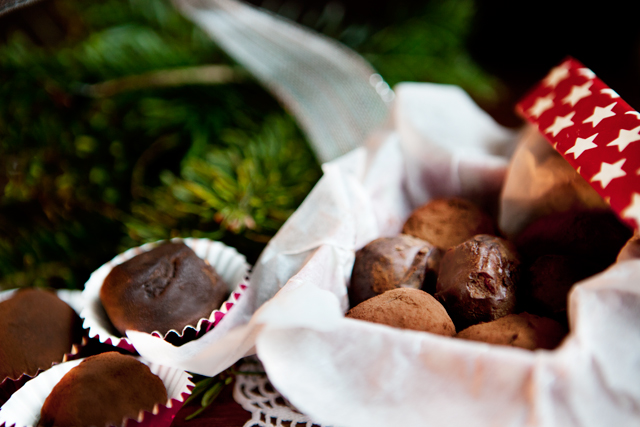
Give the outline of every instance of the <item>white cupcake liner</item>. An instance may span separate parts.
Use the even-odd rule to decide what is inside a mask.
[[[0,380],[0,403],[21,388],[26,383],[40,374],[45,370],[39,369],[34,376],[24,373],[19,378],[12,378],[8,377]],[[73,308],[79,315],[84,306],[84,301],[81,291],[73,290],[56,290],[55,292],[59,298]],[[62,362],[65,362],[70,359],[78,353],[82,345],[86,343],[86,338],[82,337],[83,343],[73,344],[69,352],[63,355]],[[6,301],[12,297],[18,289],[13,289],[0,292],[0,302]],[[52,366],[59,364],[60,362],[53,362]]]
[[[42,373],[36,378],[26,384],[10,398],[0,410],[0,426],[31,427],[36,425],[39,419],[42,406],[55,385],[72,369],[85,359],[80,359],[57,365]],[[140,411],[137,420],[127,419],[126,426],[162,427],[169,426],[173,419],[188,397],[195,385],[191,381],[191,375],[184,371],[157,364],[138,358],[140,362],[145,363],[155,375],[161,379],[167,390],[168,399],[165,405],[156,405],[151,413],[147,411]]]
[[[200,319],[196,325],[186,325],[181,332],[173,329],[163,335],[157,331],[151,334],[164,338],[173,333],[182,338],[187,330],[194,330],[197,338],[215,326],[235,304],[242,295],[249,285],[249,273],[250,267],[244,256],[238,253],[235,249],[218,242],[203,238],[174,238],[170,242],[182,242],[193,250],[197,256],[209,263],[223,279],[229,287],[230,296],[219,309],[213,311],[209,317]],[[92,273],[86,284],[83,293],[85,307],[79,315],[84,319],[83,328],[88,329],[90,338],[97,338],[100,342],[122,348],[135,353],[135,349],[127,337],[123,337],[112,325],[102,305],[100,298],[100,290],[105,279],[114,266],[118,265],[142,253],[152,249],[165,241],[158,241],[130,249],[118,255]]]

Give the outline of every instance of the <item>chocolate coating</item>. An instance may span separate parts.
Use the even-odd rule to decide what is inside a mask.
[[[449,198],[447,199],[435,199],[413,211],[404,225],[402,232],[427,241],[444,250],[460,244],[478,234],[495,234],[495,228],[490,217],[473,203],[465,199],[457,198]]]
[[[512,244],[505,240],[494,236],[478,235],[447,251],[443,257],[437,284],[435,297],[443,304],[459,331],[460,330],[477,323],[494,320],[513,312],[516,306],[516,284],[519,278],[519,259]]]
[[[564,255],[545,255],[538,258],[529,269],[529,276],[528,303],[532,310],[551,316],[565,315],[567,308],[567,296],[573,285],[577,282],[586,278],[591,275],[590,268],[585,266],[583,261],[580,257]]]
[[[196,325],[201,318],[208,318],[214,310],[219,308],[224,301],[228,291],[228,287],[214,269],[200,258],[188,247],[182,243],[167,243],[139,255],[113,268],[103,283],[100,294],[101,301],[109,318],[117,330],[124,334],[126,330],[135,330],[149,333],[157,331],[165,335],[171,328],[181,332],[186,325]]]
[[[131,356],[120,354],[116,352],[109,352],[89,357],[67,373],[53,389],[42,407],[38,427],[61,427],[123,425],[123,419],[128,418],[137,419],[140,410],[151,412],[155,404],[167,404],[167,393],[163,382],[150,371],[148,367]]]
[[[456,337],[471,340],[485,342],[493,344],[511,346],[532,350],[540,348],[545,349],[555,349],[567,334],[566,329],[559,323],[551,319],[525,313],[508,315],[494,321],[471,326],[458,333]]]
[[[40,370],[45,370],[51,367],[53,363],[62,362],[64,355],[71,352],[73,344],[80,342],[82,334],[81,320],[72,308],[51,292],[33,288],[16,291],[13,297],[0,303],[0,382],[6,378],[16,379],[25,374],[33,376]]]
[[[455,335],[455,327],[443,306],[429,294],[421,290],[409,288],[399,288],[390,290],[363,302],[346,313],[346,317],[361,320],[388,325],[393,327],[423,331],[449,336]]]
[[[526,259],[533,261],[543,255],[552,254],[582,257],[584,269],[589,271],[588,276],[603,270],[615,261],[621,249],[632,236],[632,231],[620,221],[610,209],[597,209],[588,211],[572,211],[548,215],[531,224],[515,241],[519,251]]]
[[[402,234],[394,237],[379,238],[371,242],[357,252],[352,273],[349,291],[349,296],[351,308],[366,300],[389,290],[401,287],[414,288],[434,288],[441,257],[441,252],[431,244],[415,237]]]

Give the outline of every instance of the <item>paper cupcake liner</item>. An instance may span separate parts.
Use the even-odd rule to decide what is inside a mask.
[[[51,391],[64,375],[83,361],[85,359],[80,359],[57,365],[42,373],[38,377],[24,385],[21,389],[14,394],[0,410],[0,427],[30,427],[36,425],[40,417],[41,408]],[[191,375],[181,370],[149,362],[138,357],[139,361],[146,364],[152,372],[162,380],[167,390],[168,399],[165,405],[156,405],[151,413],[147,411],[140,411],[137,420],[131,419],[126,420],[126,426],[157,427],[169,426],[191,392],[195,385],[191,382]]]
[[[163,335],[157,331],[152,334],[178,345],[199,337],[210,330],[221,321],[224,316],[235,304],[249,286],[249,272],[250,268],[244,256],[240,254],[234,249],[221,243],[202,238],[175,238],[170,242],[182,242],[193,250],[197,256],[208,262],[212,266],[228,285],[230,296],[219,309],[213,311],[209,318],[200,319],[196,325],[186,325],[181,332],[173,329]],[[118,255],[95,271],[85,285],[83,295],[85,302],[85,307],[80,316],[84,321],[83,327],[89,330],[89,337],[98,339],[103,343],[112,345],[136,353],[135,349],[127,337],[123,337],[112,325],[102,305],[100,298],[100,290],[105,279],[114,266],[118,265],[142,253],[149,251],[165,241],[158,241],[130,249]]]
[[[9,377],[3,379],[0,383],[0,407],[17,391],[26,383],[40,374],[45,371],[40,369],[33,375],[24,373],[19,377],[14,379]],[[81,291],[67,290],[57,290],[56,295],[74,309],[79,315],[82,310],[84,305]],[[62,362],[66,362],[68,360],[72,360],[78,353],[82,345],[86,342],[86,338],[82,337],[83,343],[74,344],[69,352],[63,355]],[[6,301],[13,296],[17,289],[8,290],[0,292],[0,302]],[[52,366],[59,364],[60,362],[53,362]]]

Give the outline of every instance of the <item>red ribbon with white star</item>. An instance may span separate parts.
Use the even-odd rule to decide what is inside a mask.
[[[526,119],[537,127],[553,146],[610,205],[623,221],[636,229],[640,226],[640,114],[632,108],[590,70],[574,59],[569,57],[563,63],[551,70],[547,77],[519,102],[516,109]]]

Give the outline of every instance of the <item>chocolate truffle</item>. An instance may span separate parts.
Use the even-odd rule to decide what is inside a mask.
[[[399,288],[390,290],[363,302],[347,312],[346,317],[383,324],[394,327],[429,332],[442,335],[451,336],[455,335],[455,327],[444,307],[429,294],[421,290],[408,288]]]
[[[621,249],[632,236],[632,231],[620,221],[610,209],[597,209],[588,211],[571,211],[549,215],[539,219],[529,226],[515,241],[517,247],[522,256],[532,261],[543,255],[551,254],[577,256],[582,258],[583,266],[590,276],[603,270],[615,261]]]
[[[441,256],[441,252],[431,244],[415,237],[402,234],[397,236],[376,239],[357,251],[349,289],[349,296],[351,308],[364,301],[388,290],[403,287],[428,290],[435,287],[435,282]]]
[[[537,312],[544,313],[550,316],[565,315],[567,308],[567,296],[573,285],[591,275],[590,270],[579,257],[564,255],[551,255],[540,256],[529,269],[528,305]]]
[[[555,349],[568,332],[557,322],[551,319],[537,316],[527,313],[520,314],[511,314],[491,322],[474,325],[458,333],[456,337],[476,341],[480,341],[494,344],[518,347],[531,350],[539,348],[546,349]]]
[[[404,225],[402,232],[427,241],[444,250],[460,244],[477,234],[495,234],[495,228],[490,217],[472,202],[459,198],[450,198],[446,199],[436,199],[414,210]]]
[[[475,323],[492,321],[515,311],[516,304],[516,284],[519,278],[519,261],[518,256],[512,244],[505,240],[494,236],[478,235],[447,251],[443,257],[436,287],[435,297],[443,304],[459,331]]]
[[[155,404],[167,404],[167,393],[162,380],[152,373],[148,367],[131,356],[120,354],[116,352],[108,352],[87,358],[67,373],[53,389],[42,407],[38,427],[120,426],[125,418],[137,419],[141,410],[152,412]]]
[[[82,334],[81,320],[73,309],[52,292],[33,288],[17,290],[11,298],[0,303],[0,382],[6,378],[17,379],[24,374],[31,376],[37,375],[38,370],[46,370],[56,363],[62,362],[65,354],[71,352],[73,344],[80,342]]]
[[[117,330],[124,334],[126,330],[135,330],[149,333],[156,331],[164,335],[172,329],[181,332],[185,326],[194,325],[202,318],[208,318],[214,310],[219,308],[224,301],[228,292],[228,287],[211,266],[200,258],[188,247],[182,243],[166,243],[114,267],[104,281],[100,293],[102,303],[109,318]]]

